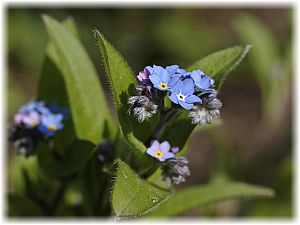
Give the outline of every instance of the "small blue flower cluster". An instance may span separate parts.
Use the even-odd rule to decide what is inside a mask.
[[[35,129],[47,137],[53,137],[57,131],[62,130],[64,126],[63,123],[64,116],[66,115],[66,110],[60,109],[55,105],[49,106],[51,107],[46,107],[44,101],[32,101],[27,104],[22,106],[14,117],[14,121],[16,125],[21,126],[27,129]]]
[[[210,76],[205,75],[203,71],[199,70],[193,70],[192,72],[188,72],[177,65],[172,65],[165,68],[158,66],[154,65],[153,67],[147,66],[137,77],[140,82],[147,86],[149,90],[153,87],[161,91],[169,91],[169,98],[173,103],[181,105],[184,109],[191,110],[194,104],[201,104],[202,102],[201,98],[197,95],[200,93],[213,91],[213,87],[214,81]]]
[[[213,118],[219,117],[222,104],[220,100],[216,98],[217,92],[214,88],[214,80],[209,76],[200,70],[194,70],[189,72],[181,68],[177,65],[172,65],[165,68],[154,65],[145,67],[143,71],[139,72],[137,78],[140,84],[135,86],[135,90],[138,96],[132,96],[128,98],[129,110],[129,114],[137,118],[139,122],[143,122],[145,119],[150,117],[157,112],[158,108],[162,113],[167,112],[162,100],[168,94],[167,98],[172,102],[171,109],[175,110],[184,109],[189,110],[189,116],[193,124],[198,124],[201,126],[212,122]]]
[[[19,109],[18,113],[14,115],[14,124],[10,128],[9,136],[9,140],[14,146],[19,154],[27,156],[31,155],[34,151],[37,144],[39,140],[44,139],[48,140],[54,137],[57,131],[62,130],[64,126],[63,121],[68,113],[68,110],[61,108],[54,104],[48,107],[47,107],[43,101],[32,101],[23,106]]]

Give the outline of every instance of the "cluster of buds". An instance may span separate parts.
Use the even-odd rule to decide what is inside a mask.
[[[222,106],[222,102],[218,99],[216,97],[217,93],[215,91],[213,92],[204,94],[202,99],[203,103],[200,105],[195,105],[189,113],[189,116],[192,120],[192,124],[198,124],[201,126],[205,125],[206,123],[210,124],[212,122],[213,118],[216,118],[220,116],[220,109]]]

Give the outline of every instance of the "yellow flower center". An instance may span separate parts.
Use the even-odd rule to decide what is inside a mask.
[[[168,88],[168,87],[167,83],[160,83],[160,88],[164,90]]]
[[[37,120],[33,120],[31,123],[32,127],[37,126],[39,122]]]
[[[155,153],[155,156],[159,158],[161,158],[163,155],[163,153],[159,150],[158,149]]]
[[[48,129],[51,131],[56,131],[57,127],[55,126],[57,125],[52,124],[48,125]]]

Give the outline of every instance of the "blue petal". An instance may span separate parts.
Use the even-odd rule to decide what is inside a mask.
[[[163,83],[168,83],[168,82],[170,78],[170,74],[166,71],[168,70],[163,69],[165,70],[162,70],[160,74],[161,80]]]
[[[37,130],[42,133],[47,133],[48,130],[45,126],[40,124],[39,126],[38,124]]]
[[[153,65],[153,73],[158,74],[158,76],[163,69],[164,71],[164,68],[160,66]]]
[[[172,90],[176,87],[175,86],[179,80],[179,78],[180,77],[176,76],[174,77],[173,77],[169,80],[168,85],[171,90]]]
[[[173,88],[175,93],[176,91],[176,94],[179,94],[181,91],[183,87],[183,81],[179,80],[178,81],[174,87]]]
[[[174,157],[174,153],[170,152],[166,152],[165,154],[164,152],[162,159],[163,157],[163,161],[167,160],[165,159],[173,158]]]
[[[199,84],[201,81],[201,77],[197,71],[196,70],[192,71],[192,73],[190,75],[190,77],[194,80],[195,84]]]
[[[209,88],[211,84],[210,77],[206,76],[203,76],[201,80],[200,84],[203,89],[208,89]]]
[[[179,101],[179,104],[184,108],[188,110],[192,109],[193,105],[194,104],[190,104],[182,101]]]
[[[152,82],[154,86],[158,88],[160,83],[160,79],[158,75],[156,74],[152,74],[148,76],[150,77],[149,78],[151,82]]]
[[[187,73],[185,69],[179,69],[181,68],[177,69],[176,73],[183,75]]]
[[[169,94],[169,99],[176,104],[178,104],[178,100],[177,96],[175,92],[172,92],[170,96]]]
[[[178,65],[170,65],[172,66],[167,66],[166,69],[169,73],[172,77],[176,72],[179,67]]]
[[[168,141],[165,141],[161,143],[160,146],[160,150],[164,153],[170,152],[169,151],[171,147]]]
[[[152,140],[151,143],[151,148],[153,148],[155,150],[160,149],[160,143],[156,140]]]
[[[187,96],[190,95],[192,95],[194,92],[194,81],[191,79],[188,78],[184,80],[183,83],[182,93]]]
[[[185,102],[188,103],[195,103],[196,102],[201,104],[202,102],[202,101],[198,96],[194,95],[189,95],[191,96],[186,97]]]
[[[61,113],[58,114],[57,113],[53,119],[56,123],[57,123],[61,122],[63,118],[63,114],[59,114]]]

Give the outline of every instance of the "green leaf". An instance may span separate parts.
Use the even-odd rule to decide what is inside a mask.
[[[270,189],[261,187],[244,183],[234,182],[215,182],[210,184],[197,187],[193,187],[180,191],[173,195],[173,197],[163,203],[150,213],[150,216],[155,217],[166,217],[178,215],[183,213],[196,207],[204,206],[222,201],[241,198],[253,198],[272,197],[275,193]]]
[[[215,81],[216,88],[220,89],[222,83],[226,78],[226,77],[242,60],[248,52],[251,46],[247,45],[246,47],[237,46],[225,49],[212,54],[198,61],[188,68],[188,71],[199,69],[203,71],[213,77]],[[196,125],[191,124],[191,120],[188,116],[189,111],[185,110],[181,110],[176,116],[167,126],[162,135],[161,140],[166,140],[170,141],[174,145],[179,146],[181,149],[186,148],[186,142],[192,133]],[[181,152],[182,155],[185,152]]]
[[[60,57],[58,52],[52,42],[49,43],[46,49],[45,56],[41,73],[39,78],[38,91],[38,99],[47,102],[49,105],[54,103],[61,107],[64,107],[70,109],[67,90],[65,81],[63,77],[63,72],[60,67]],[[75,139],[77,139],[72,118],[72,114],[70,113],[64,122],[64,129],[57,134],[55,138],[56,145],[63,149],[70,145]],[[66,28],[75,35],[78,36],[78,32],[72,19],[68,17],[63,23]]]
[[[118,168],[117,175],[114,185],[111,198],[112,206],[115,213],[117,217],[132,217],[139,216],[145,214],[149,212],[167,199],[169,198],[170,192],[155,186],[148,182],[142,179],[136,174],[132,170],[127,164],[122,161],[118,161],[117,164]]]
[[[44,22],[46,26],[50,39],[53,44],[53,49],[49,51],[50,59],[57,67],[63,76],[64,84],[61,83],[58,85],[65,86],[67,97],[70,108],[76,134],[78,138],[88,140],[94,143],[98,143],[103,135],[107,134],[112,125],[111,118],[102,88],[95,69],[90,59],[85,50],[76,37],[64,26],[55,20],[47,16],[43,16]],[[55,75],[48,73],[46,79],[45,77],[44,82],[48,81],[51,83],[55,83],[51,81]],[[54,94],[49,84],[48,89],[51,94]],[[61,80],[61,78],[54,78],[55,79]]]
[[[214,78],[216,88],[219,90],[223,82],[228,74],[237,67],[247,54],[251,48],[250,44],[245,46],[237,46],[228,48],[214,53],[209,55],[206,57],[198,61],[188,68],[188,71],[193,71],[191,70],[199,69],[203,71],[207,74]]]
[[[103,56],[105,66],[108,79],[110,84],[114,102],[116,107],[118,117],[123,134],[127,142],[134,157],[136,163],[143,166],[150,165],[151,162],[149,158],[145,153],[147,147],[142,143],[149,138],[150,132],[155,124],[155,117],[149,121],[145,121],[142,123],[138,123],[136,119],[128,114],[128,105],[127,101],[130,96],[134,95],[134,86],[137,82],[135,77],[132,71],[121,55],[117,51],[103,36],[99,31],[95,30],[94,32],[96,39],[98,45]]]
[[[37,157],[38,155],[39,164],[43,170],[48,176],[55,177],[61,177],[66,176],[79,171],[84,167],[90,158],[96,151],[95,145],[88,141],[82,140],[75,140],[67,149],[64,156],[57,155],[54,149],[50,149],[47,145],[43,143],[39,144],[38,148]]]

